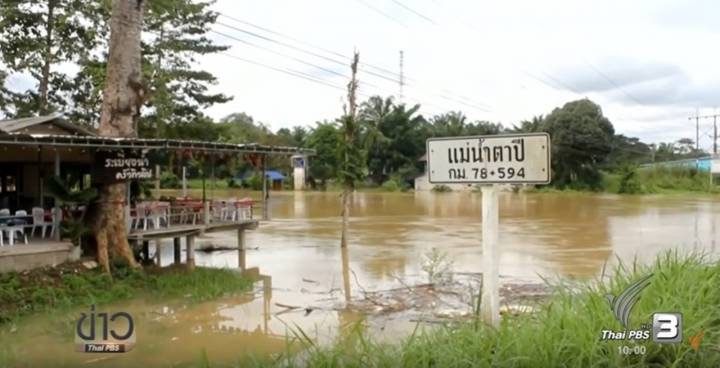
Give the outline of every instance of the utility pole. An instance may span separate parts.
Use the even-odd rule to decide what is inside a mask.
[[[705,115],[703,116],[699,115],[699,109],[695,116],[689,117],[688,120],[695,120],[696,124],[696,149],[699,150],[699,123],[700,119],[708,119],[713,118],[713,154],[716,155],[718,154],[718,149],[717,140],[718,136],[717,131],[717,118],[720,114],[716,113],[709,115]]]
[[[400,70],[399,77],[399,102],[402,103],[403,99],[404,76],[404,54],[403,50],[400,50],[399,55],[399,72]]]

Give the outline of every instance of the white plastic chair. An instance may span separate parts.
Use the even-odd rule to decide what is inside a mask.
[[[236,221],[238,213],[235,205],[235,201],[227,201],[229,202],[225,202],[225,216],[226,214],[225,220],[234,221]]]
[[[27,237],[24,231],[25,225],[7,225],[2,228],[2,231],[8,236],[9,240],[9,245],[14,245],[14,240],[16,235],[23,239],[25,244],[29,243],[28,242]],[[19,210],[15,212],[15,216],[27,216],[27,212],[23,210]]]
[[[148,208],[147,203],[140,202],[136,204],[135,212],[136,210],[135,225],[135,229],[140,229],[141,223],[142,223],[143,230],[147,230],[148,224],[148,215],[147,210]]]
[[[1,209],[0,210],[0,217],[5,216],[10,216],[11,213],[9,209],[5,208]]]
[[[32,207],[32,217],[33,221],[31,231],[31,236],[35,237],[35,232],[36,228],[40,228],[41,232],[41,238],[45,238],[45,234],[47,226],[53,226],[53,223],[45,221],[45,212],[43,208],[37,207]],[[52,235],[54,231],[51,230]]]

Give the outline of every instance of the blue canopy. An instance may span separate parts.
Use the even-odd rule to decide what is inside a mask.
[[[272,181],[280,180],[284,180],[285,176],[281,173],[278,171],[273,170],[270,170],[266,171],[266,176]],[[240,178],[240,180],[246,180],[253,176],[255,172],[251,171],[248,171],[243,174]]]

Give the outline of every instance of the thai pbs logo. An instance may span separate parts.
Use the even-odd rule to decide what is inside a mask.
[[[135,346],[135,328],[132,316],[126,312],[118,312],[110,314],[105,312],[96,313],[95,307],[93,304],[89,314],[82,313],[76,324],[75,335],[76,351],[88,353],[121,353],[130,351]]]
[[[635,329],[630,328],[629,323],[629,317],[632,310],[640,296],[640,294],[649,284],[653,274],[650,274],[639,279],[628,286],[623,292],[616,296],[609,294],[606,296],[610,304],[610,307],[617,320],[622,324],[625,329],[620,331],[607,329],[602,331],[601,340],[648,340],[652,337],[653,341],[659,343],[679,343],[682,339],[682,314],[671,312],[653,313],[652,318],[652,324],[645,323],[641,324],[639,328]]]

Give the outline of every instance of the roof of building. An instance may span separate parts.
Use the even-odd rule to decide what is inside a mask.
[[[178,150],[185,150],[211,152],[244,153],[273,154],[291,154],[302,153],[310,155],[314,154],[315,150],[295,147],[260,145],[255,143],[240,144],[170,139],[158,139],[123,137],[83,136],[54,135],[7,133],[0,133],[0,145],[48,146],[53,147],[79,147],[109,150],[118,149]]]
[[[266,175],[269,179],[273,181],[278,180],[284,180],[285,176],[281,173],[279,171],[273,170],[266,170]],[[253,176],[255,172],[249,171],[243,174],[240,178],[242,180],[246,180]]]
[[[7,133],[29,133],[29,128],[46,123],[50,123],[73,135],[96,136],[98,134],[91,130],[69,122],[65,120],[62,114],[57,113],[53,114],[34,117],[20,118],[16,119],[0,120],[0,132]]]

